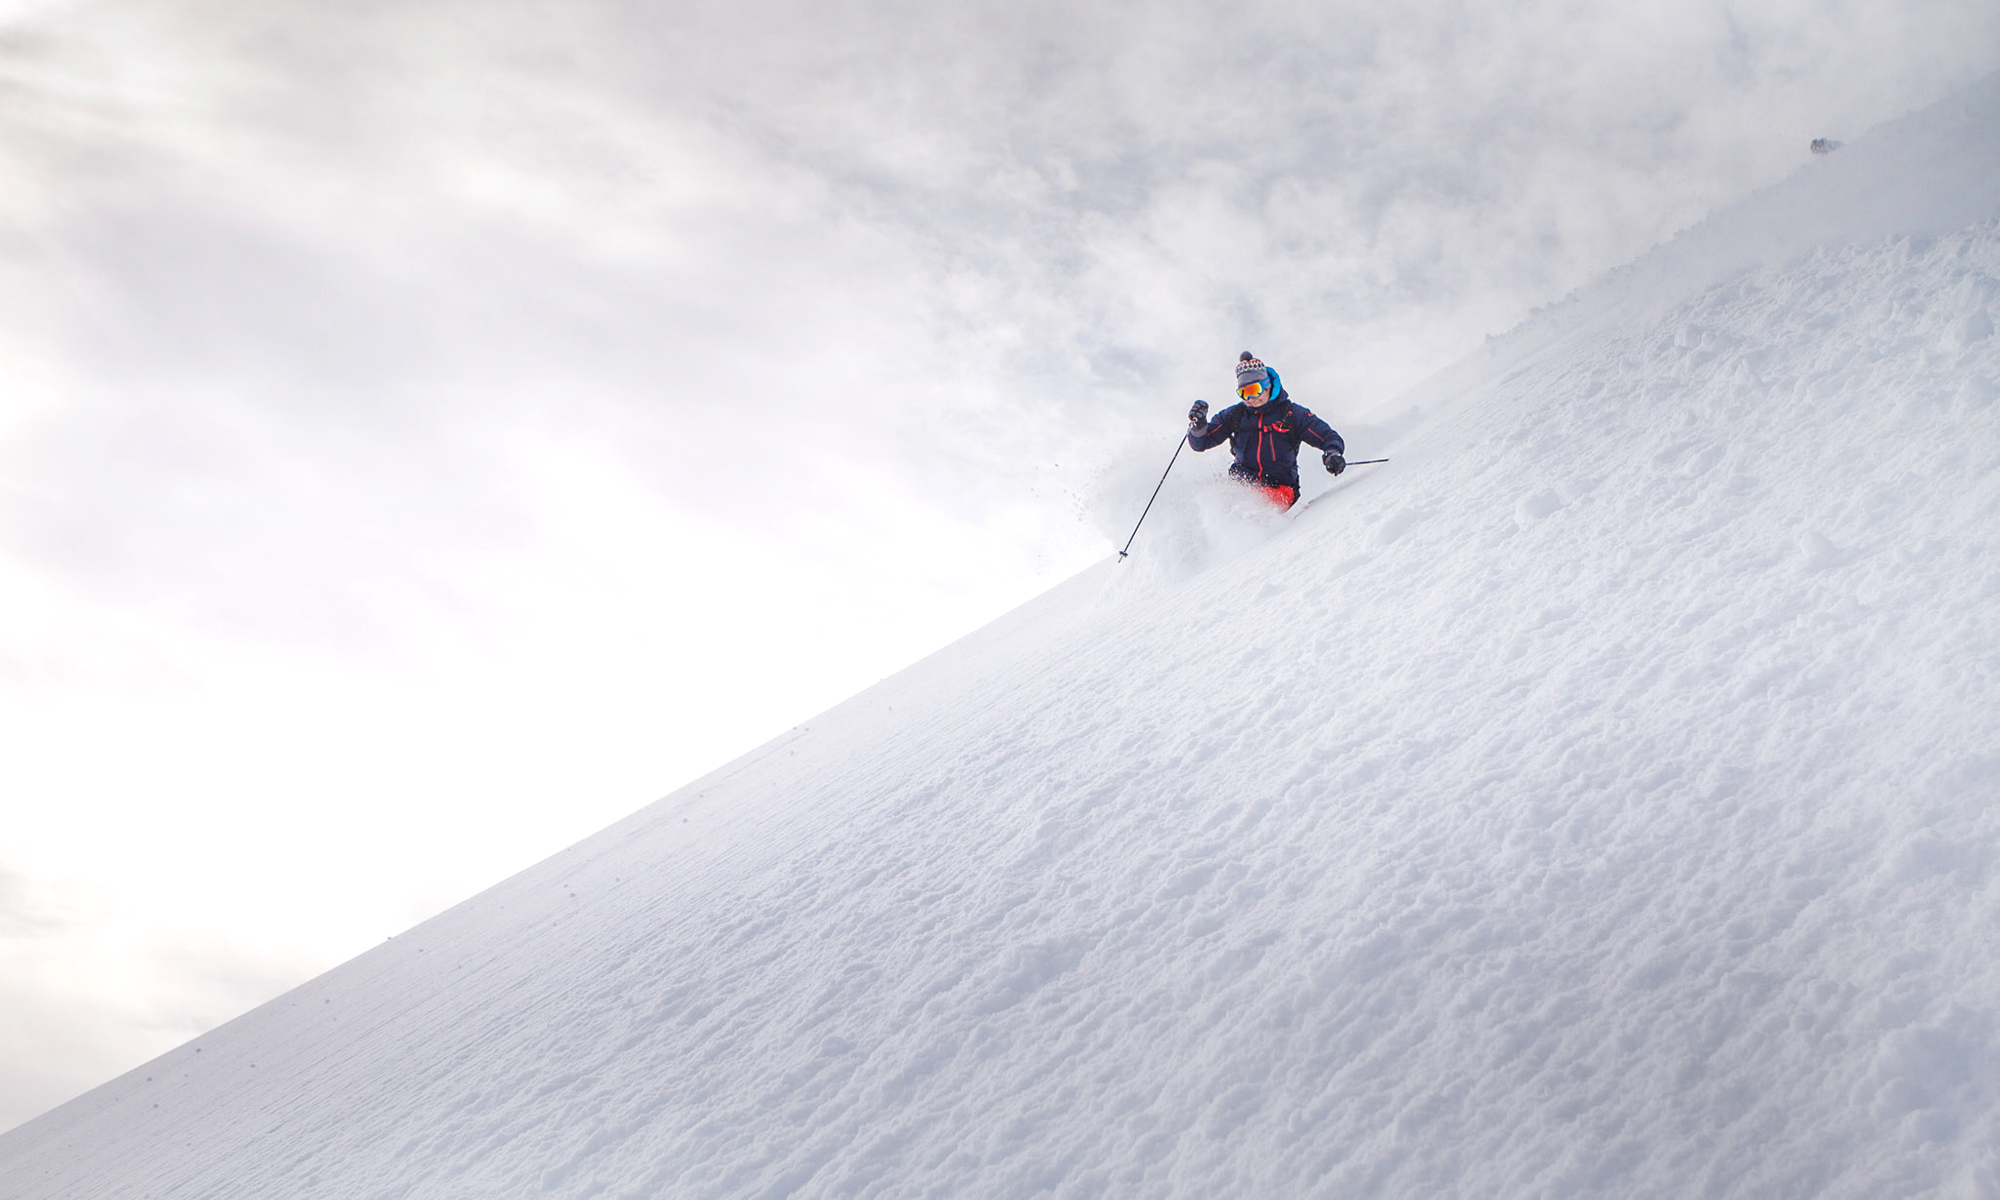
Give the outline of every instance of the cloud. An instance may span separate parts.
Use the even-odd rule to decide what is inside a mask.
[[[27,877],[0,865],[0,938],[21,939],[55,935],[73,922],[62,910],[33,895]]]
[[[1876,4],[1414,6],[1389,15],[1363,5],[976,5],[802,4],[576,5],[499,14],[452,3],[333,10],[301,5],[165,6],[140,46],[133,12],[99,6],[50,24],[28,77],[40,82],[44,235],[75,298],[63,330],[92,371],[254,393],[259,409],[340,409],[405,437],[413,409],[443,426],[501,418],[633,421],[677,502],[692,502],[744,468],[675,449],[688,419],[725,397],[724,362],[770,420],[765,517],[828,489],[815,460],[839,455],[933,496],[949,478],[983,510],[1015,491],[1043,420],[1061,421],[1086,458],[1162,391],[1211,385],[1237,344],[1256,340],[1300,382],[1350,408],[1379,401],[1455,352],[1798,160],[1810,104],[1836,127],[1906,109],[1993,65],[1994,19],[1972,4],[1933,2],[1920,14]]]

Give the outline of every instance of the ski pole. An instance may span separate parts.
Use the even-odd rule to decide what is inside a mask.
[[[1150,508],[1164,484],[1165,479],[1176,461],[1181,450],[1186,444],[1186,438],[1182,437],[1177,443],[1177,448],[1170,460],[1168,465],[1148,502],[1124,548],[1119,551],[1118,558],[1122,562],[1127,556],[1129,548],[1146,516],[1150,512]]]
[[[1380,458],[1371,460],[1351,460],[1346,463],[1346,466],[1366,465],[1371,464],[1388,462],[1389,458]]]

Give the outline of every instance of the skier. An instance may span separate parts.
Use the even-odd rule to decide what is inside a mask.
[[[1235,367],[1239,403],[1226,408],[1210,423],[1207,402],[1197,401],[1189,412],[1188,446],[1202,452],[1229,439],[1235,457],[1228,474],[1262,490],[1273,503],[1288,510],[1298,499],[1300,480],[1297,464],[1297,448],[1302,441],[1321,451],[1324,468],[1336,477],[1346,468],[1343,438],[1324,421],[1290,399],[1277,374],[1246,350]]]

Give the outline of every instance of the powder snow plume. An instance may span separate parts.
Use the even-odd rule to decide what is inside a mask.
[[[1261,544],[1285,526],[1290,516],[1255,490],[1223,474],[1230,457],[1227,444],[1201,454],[1182,448],[1176,459],[1170,443],[1163,460],[1133,449],[1120,456],[1099,476],[1087,507],[1095,528],[1116,546],[1132,543],[1126,574],[1149,583],[1173,584],[1220,565]]]

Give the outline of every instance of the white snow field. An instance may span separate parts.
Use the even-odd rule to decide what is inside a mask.
[[[1213,454],[1184,463],[1132,551],[614,827],[186,1046],[0,1137],[0,1197],[1039,1197],[2000,1197],[2000,264],[2000,83],[1992,81],[1878,131],[1700,227],[1435,380],[1411,400],[1422,409],[1386,467],[1354,469],[1294,520],[1231,517]],[[1163,399],[1161,464],[1188,397]]]

